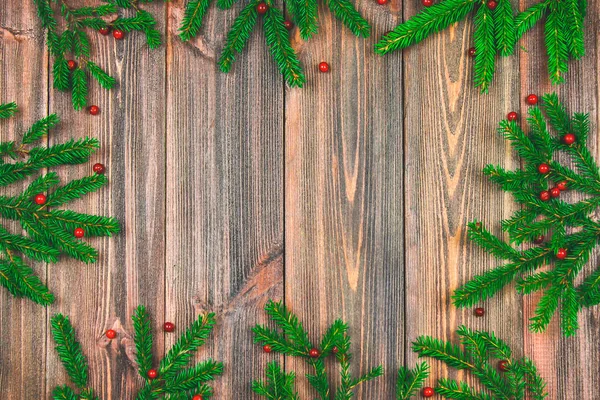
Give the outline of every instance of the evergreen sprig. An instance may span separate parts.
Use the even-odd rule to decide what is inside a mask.
[[[215,315],[211,313],[199,316],[195,322],[187,329],[159,363],[159,367],[155,370],[157,374],[156,378],[149,378],[148,373],[152,368],[152,334],[149,314],[143,306],[139,306],[132,317],[134,329],[134,339],[136,347],[136,359],[140,376],[144,379],[145,383],[138,393],[136,400],[146,400],[162,398],[169,399],[188,399],[199,393],[205,400],[211,397],[213,393],[212,388],[206,384],[223,373],[223,364],[210,359],[187,368],[189,360],[199,347],[203,345],[212,331],[215,323]]]
[[[0,285],[6,287],[13,296],[28,298],[39,304],[48,305],[54,301],[54,297],[42,281],[24,261],[23,256],[36,261],[55,263],[62,254],[87,263],[96,262],[97,251],[83,241],[76,239],[73,234],[75,229],[82,228],[87,236],[109,236],[119,231],[118,222],[113,218],[84,214],[56,208],[97,190],[107,183],[107,178],[99,173],[73,180],[61,187],[57,172],[48,172],[40,175],[16,195],[0,195]],[[11,141],[0,142],[0,188],[19,182],[48,168],[64,165],[85,163],[98,147],[98,140],[86,138],[53,145],[49,147],[31,146],[45,136],[60,120],[53,114],[36,122],[24,133],[19,142]],[[16,103],[0,104],[0,118],[8,118],[16,112]],[[24,233],[11,233],[6,225],[9,220],[18,221]],[[46,202],[38,205],[34,200],[36,195],[46,193]]]
[[[479,382],[481,389],[476,389],[464,382],[460,382],[447,378],[439,378],[434,391],[443,398],[458,400],[528,399],[543,400],[547,395],[545,391],[545,382],[539,375],[533,362],[527,358],[514,359],[511,350],[507,344],[491,333],[471,330],[461,325],[457,331],[461,346],[423,335],[413,342],[412,349],[421,357],[429,357],[444,362],[450,367],[461,370],[469,371]],[[428,376],[428,363],[422,363],[412,370],[403,367],[399,370],[397,386],[397,399],[404,400],[412,398],[423,385]]]
[[[93,389],[87,387],[88,383],[88,366],[87,361],[82,351],[80,343],[77,341],[75,332],[68,317],[56,313],[51,319],[51,331],[56,344],[55,348],[64,367],[68,375],[79,393],[67,385],[63,385],[55,387],[52,393],[54,400],[75,400],[79,399],[90,400],[98,400],[94,393]]]
[[[289,311],[282,302],[269,301],[265,306],[265,310],[278,329],[271,329],[265,326],[258,325],[253,328],[255,342],[267,346],[272,351],[289,356],[294,356],[302,358],[311,366],[314,372],[306,375],[308,381],[318,394],[319,399],[324,400],[333,398],[337,400],[347,400],[353,398],[355,388],[362,383],[377,378],[383,374],[383,368],[379,365],[358,378],[353,378],[349,372],[352,355],[349,351],[350,347],[350,339],[348,333],[348,327],[342,320],[336,320],[324,334],[318,348],[313,345],[306,330],[296,315]],[[270,399],[279,399],[284,400],[299,399],[294,387],[295,374],[284,374],[277,363],[269,363],[266,371],[267,381],[255,381],[252,388],[257,394]],[[330,386],[325,359],[333,354],[340,365],[340,386],[334,391]]]
[[[88,80],[90,76],[96,80],[103,89],[111,89],[116,84],[116,80],[103,69],[91,60],[91,38],[88,34],[88,28],[97,31],[103,29],[117,29],[125,32],[138,31],[145,33],[147,43],[151,50],[161,46],[161,34],[156,28],[157,22],[151,13],[140,8],[139,3],[147,3],[153,0],[105,0],[105,4],[94,6],[71,7],[63,0],[34,0],[42,27],[47,30],[47,41],[49,50],[54,59],[53,70],[53,87],[62,91],[71,91],[73,107],[77,110],[84,108],[88,102],[89,84]],[[69,68],[68,59],[75,61],[74,68]],[[64,23],[59,23],[58,18],[64,19]],[[119,16],[125,13],[132,16]]]
[[[509,235],[509,243],[491,233],[479,222],[469,223],[469,237],[487,252],[507,263],[472,279],[454,293],[453,300],[458,307],[468,307],[493,296],[509,283],[516,279],[518,293],[525,294],[543,292],[530,326],[533,332],[544,331],[559,308],[563,333],[567,336],[575,335],[578,327],[578,312],[585,307],[590,307],[600,303],[600,267],[579,283],[577,279],[600,240],[600,222],[593,219],[595,213],[600,206],[600,170],[585,143],[590,130],[588,115],[576,113],[570,116],[555,94],[544,95],[541,109],[537,107],[530,108],[528,121],[531,128],[527,135],[516,122],[502,121],[499,130],[510,142],[524,162],[524,168],[509,172],[499,166],[487,165],[483,172],[504,190],[510,192],[521,207],[511,218],[502,221],[502,229]],[[581,200],[568,202],[561,199],[565,194],[564,190],[581,193]],[[573,166],[557,161],[559,153],[568,156]],[[516,247],[533,241],[536,246],[523,248]],[[541,165],[550,167],[546,174]],[[551,134],[548,125],[556,132]]]
[[[229,72],[237,54],[243,51],[258,20],[262,19],[266,41],[272,55],[280,71],[288,85],[292,87],[302,87],[305,82],[305,78],[297,55],[292,45],[288,29],[286,28],[284,14],[275,4],[274,0],[252,0],[242,8],[228,33],[225,45],[219,58],[219,67],[224,72]],[[282,4],[286,6],[290,16],[290,21],[297,25],[301,36],[305,41],[318,32],[317,10],[318,6],[318,0],[284,0]],[[325,3],[335,17],[339,20],[357,36],[367,38],[370,34],[370,25],[361,15],[350,0],[326,0]],[[179,30],[179,36],[184,41],[189,41],[199,33],[211,0],[190,0],[187,4]],[[237,0],[217,0],[217,6],[222,9],[227,9],[232,7]],[[262,17],[258,11],[259,5],[268,8]]]
[[[140,400],[144,399],[153,400],[161,398],[173,400],[180,400],[189,399],[198,394],[205,399],[212,397],[213,391],[207,383],[223,373],[223,364],[210,359],[199,363],[190,368],[185,368],[188,360],[198,347],[202,345],[210,333],[214,324],[214,314],[201,315],[186,331],[161,362],[157,377],[153,379],[148,378],[148,372],[152,367],[152,336],[150,318],[144,306],[139,305],[132,317],[134,329],[134,341],[136,349],[136,360],[138,364],[140,374],[145,380],[143,387],[138,391],[136,399]],[[79,392],[77,393],[67,385],[57,386],[53,392],[53,400],[99,400],[92,389],[88,388],[88,367],[87,362],[68,317],[58,314],[51,318],[51,327],[58,354],[69,376]]]
[[[529,30],[545,17],[545,40],[548,63],[549,76],[552,83],[557,84],[564,82],[564,74],[568,71],[568,59],[580,59],[585,53],[583,24],[587,5],[585,0],[545,0],[521,12],[515,13],[511,0],[502,0],[494,1],[495,7],[490,7],[490,0],[443,0],[438,3],[424,9],[413,17],[399,25],[393,30],[384,35],[376,46],[376,52],[382,54],[409,47],[420,42],[433,33],[438,32],[464,19],[469,14],[474,11],[474,22],[473,45],[475,50],[474,71],[474,83],[483,93],[487,93],[494,76],[496,55],[507,56],[512,55],[519,39]]]

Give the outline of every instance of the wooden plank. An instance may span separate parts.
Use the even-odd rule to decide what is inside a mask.
[[[501,233],[500,220],[511,215],[515,208],[513,201],[483,175],[482,170],[487,163],[501,164],[508,168],[518,168],[518,162],[502,137],[496,133],[498,123],[511,110],[518,110],[518,63],[515,57],[497,60],[496,75],[489,94],[480,94],[472,82],[474,60],[468,56],[468,49],[472,47],[473,23],[470,16],[465,20],[405,51],[404,77],[405,81],[406,179],[405,205],[406,213],[406,235],[407,347],[418,335],[429,335],[457,343],[456,328],[462,324],[474,329],[493,331],[510,345],[517,355],[521,353],[523,337],[520,299],[510,286],[493,299],[481,304],[487,312],[483,318],[475,318],[472,309],[459,310],[450,302],[453,291],[473,277],[498,265],[497,261],[467,239],[467,223],[477,219],[497,235]],[[437,378],[449,376],[464,379],[464,375],[433,361],[429,385],[434,385]],[[404,15],[406,20],[421,10],[421,5],[414,2],[405,2]],[[414,366],[417,356],[408,350],[408,365]]]
[[[51,91],[50,110],[59,114],[63,122],[51,140],[64,141],[71,137],[93,136],[99,139],[102,147],[89,163],[78,167],[60,168],[59,173],[64,180],[90,174],[95,161],[106,164],[109,186],[72,204],[75,210],[117,217],[122,224],[122,233],[116,237],[88,240],[99,249],[100,257],[97,263],[89,265],[66,259],[51,270],[51,277],[58,299],[50,314],[61,312],[71,317],[90,365],[90,384],[102,399],[132,399],[141,381],[132,365],[133,356],[132,329],[130,317],[137,304],[145,304],[154,317],[155,347],[160,353],[164,347],[161,321],[164,310],[165,204],[164,184],[165,168],[164,146],[165,142],[165,50],[148,50],[143,33],[130,33],[121,41],[91,32],[93,59],[119,81],[118,87],[108,92],[92,83],[89,97],[91,104],[97,104],[102,112],[97,116],[91,116],[86,111],[76,112],[72,108],[69,94]],[[48,348],[47,396],[56,385],[67,383],[67,377],[50,340]],[[142,5],[158,19],[159,30],[165,30],[164,3]],[[110,341],[103,335],[107,329],[116,329],[118,339]]]
[[[600,41],[600,10],[597,6],[589,5],[585,25],[585,37],[586,55],[579,61],[570,61],[568,73],[564,85],[552,86],[548,80],[546,51],[544,43],[543,25],[535,27],[522,41],[525,50],[521,54],[521,100],[531,93],[541,94],[556,91],[570,113],[577,112],[590,113],[591,131],[588,144],[597,162],[600,162],[600,87],[598,82],[600,67],[600,53],[598,49]],[[548,382],[549,399],[568,399],[572,398],[591,399],[598,398],[596,387],[600,384],[600,377],[597,373],[600,365],[597,355],[600,350],[597,323],[600,313],[599,306],[581,311],[579,315],[580,328],[575,338],[563,338],[560,329],[560,319],[556,315],[545,334],[535,334],[525,330],[525,350],[537,364],[541,374]],[[524,304],[524,317],[525,323],[533,314],[541,296],[526,296]],[[586,276],[598,267],[597,262],[600,253],[596,250],[581,273]],[[522,9],[537,2],[526,1]]]
[[[305,89],[286,90],[286,203],[286,226],[285,230],[286,262],[285,291],[287,303],[304,323],[315,343],[335,319],[340,318],[349,323],[354,357],[352,373],[358,375],[381,363],[387,371],[386,376],[357,388],[356,398],[382,399],[394,397],[395,371],[403,358],[404,314],[404,295],[402,174],[403,154],[401,52],[381,58],[372,52],[373,45],[383,33],[395,26],[397,20],[386,8],[358,2],[359,8],[375,26],[371,38],[364,40],[355,37],[324,9],[319,10],[319,34],[302,45],[301,58],[308,76]],[[287,359],[287,368],[297,372],[301,398],[315,398],[303,376],[307,371],[303,360]],[[328,74],[318,72],[318,63],[327,61],[331,68]]]
[[[43,32],[39,26],[32,26],[31,19],[35,12],[34,2],[26,2],[19,7],[3,2],[0,6],[0,64],[4,66],[0,75],[0,103],[16,101],[20,111],[12,120],[0,122],[0,140],[14,140],[28,129],[32,123],[46,115],[48,98],[47,61]],[[45,351],[46,309],[28,300],[13,298],[6,289],[0,287],[0,386],[3,398],[10,400],[19,399],[43,398],[45,391],[44,373],[46,366]],[[38,276],[44,280],[46,276],[46,267],[44,263],[31,264]],[[16,184],[0,189],[0,195],[14,194],[19,189]],[[19,232],[19,224],[11,224],[8,228],[13,232]]]
[[[226,75],[218,71],[215,59],[240,8],[236,6],[229,13],[211,9],[199,37],[185,45],[175,34],[183,13],[183,1],[176,1],[169,6],[170,36],[167,52],[167,170],[166,177],[167,199],[167,257],[165,318],[183,329],[201,312],[213,311],[217,313],[218,324],[212,337],[198,355],[198,360],[210,357],[226,363],[226,374],[213,385],[218,398],[252,398],[249,381],[262,376],[267,359],[260,348],[252,343],[251,326],[266,319],[262,307],[267,299],[282,297],[283,260],[283,84],[265,44],[260,20],[243,54],[239,56],[231,72]],[[168,335],[166,343],[169,347],[179,335]]]

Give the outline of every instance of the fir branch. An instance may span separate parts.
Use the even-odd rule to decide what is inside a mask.
[[[544,95],[541,108],[534,108],[530,111],[528,121],[533,129],[528,136],[513,122],[501,122],[501,131],[523,159],[525,168],[517,171],[506,171],[500,167],[487,166],[484,170],[491,180],[513,194],[514,199],[523,206],[510,218],[502,222],[502,226],[509,236],[508,242],[491,234],[477,222],[470,224],[469,237],[487,252],[507,263],[477,276],[455,291],[453,301],[459,307],[471,306],[494,295],[510,282],[516,279],[518,293],[525,294],[543,292],[531,322],[530,329],[535,332],[541,332],[545,330],[556,313],[560,313],[562,333],[566,336],[573,336],[578,328],[578,312],[584,307],[590,307],[600,302],[598,287],[600,273],[597,268],[580,285],[575,283],[594,250],[600,242],[600,222],[592,220],[600,205],[600,170],[584,141],[589,132],[589,118],[583,114],[569,115],[555,94]],[[565,190],[576,191],[586,194],[585,199],[570,203],[560,200],[560,193]],[[572,169],[557,160],[557,153],[566,154],[576,169]],[[551,182],[555,185],[552,190],[558,198],[540,198],[544,191],[552,187]],[[564,136],[576,132],[576,143],[562,144]],[[524,250],[514,247],[533,240],[537,246]],[[538,171],[539,163],[546,163],[551,171],[543,174]],[[553,266],[550,270],[529,274],[543,265]],[[514,374],[525,373],[515,369]]]
[[[414,369],[410,369],[404,366],[399,367],[396,388],[396,396],[397,400],[407,400],[414,396],[423,385],[425,381],[429,376],[429,365],[425,362],[416,365]]]
[[[486,5],[486,0],[481,0],[481,4],[475,13],[474,22],[475,27],[474,36],[475,57],[474,74],[475,86],[480,88],[482,93],[488,93],[489,86],[493,79],[494,71],[496,49],[495,38],[495,27],[493,13]]]
[[[229,72],[231,68],[232,64],[235,60],[235,53],[241,53],[243,50],[248,40],[256,22],[257,16],[256,7],[260,1],[258,0],[252,1],[240,12],[228,34],[225,46],[222,51],[219,60],[219,65],[222,72]]]
[[[95,261],[97,257],[97,251],[86,243],[75,238],[74,231],[78,228],[83,228],[86,236],[109,236],[119,231],[119,224],[114,218],[83,214],[68,210],[48,209],[64,205],[98,189],[107,183],[106,176],[97,174],[68,182],[64,186],[60,186],[60,179],[55,172],[38,175],[24,190],[13,196],[0,196],[0,284],[8,289],[11,294],[18,297],[26,297],[39,304],[48,305],[55,299],[48,289],[26,264],[21,255],[36,261],[56,263],[61,253],[87,263]],[[80,164],[88,161],[90,156],[98,147],[98,140],[86,138],[53,145],[49,147],[29,147],[48,133],[50,129],[60,121],[56,115],[52,114],[34,123],[21,138],[20,143],[12,142],[0,143],[0,186],[6,186],[23,180],[47,168],[68,164]],[[5,220],[14,220],[19,222],[24,231],[17,234],[10,232],[2,226]],[[46,198],[43,204],[36,204],[33,198],[46,192]],[[8,157],[15,162],[4,162],[3,157]]]
[[[555,84],[564,82],[564,74],[568,68],[569,55],[575,59],[581,58],[585,51],[583,38],[584,34],[584,21],[586,4],[577,0],[544,0],[522,12],[515,13],[510,0],[500,0],[492,11],[486,0],[444,0],[424,9],[383,36],[377,44],[375,50],[378,54],[383,54],[415,45],[434,33],[438,32],[462,20],[475,8],[473,38],[475,52],[474,75],[475,86],[480,88],[482,92],[486,93],[493,79],[496,53],[505,56],[513,54],[516,43],[523,35],[540,21],[544,21],[546,52],[548,59],[548,69],[551,82]]]
[[[197,35],[202,26],[203,19],[211,3],[211,0],[191,0],[186,5],[185,12],[179,30],[179,35],[182,41],[188,41]]]
[[[271,7],[267,12],[264,19],[264,25],[266,41],[274,58],[277,63],[280,72],[284,77],[287,83],[292,87],[302,87],[305,81],[304,75],[300,66],[300,62],[295,52],[290,43],[289,35],[284,23],[284,19],[283,15],[278,9]]]
[[[55,348],[60,358],[62,363],[70,378],[76,386],[82,389],[86,387],[88,379],[87,371],[88,369],[87,362],[82,352],[80,344],[76,339],[74,330],[69,319],[61,314],[57,314],[51,318],[51,329],[53,337],[56,344]]]
[[[138,373],[145,379],[152,366],[152,351],[153,341],[150,323],[150,318],[144,306],[140,304],[136,309],[132,318],[134,330],[134,341],[136,348],[136,362],[138,366]]]
[[[6,119],[12,117],[17,111],[18,110],[17,105],[15,102],[10,102],[12,103],[8,103],[0,104],[0,119]]]
[[[84,6],[78,7],[69,5],[63,0],[34,0],[37,8],[37,13],[43,27],[47,32],[47,41],[49,50],[55,60],[52,67],[54,88],[63,91],[72,91],[72,102],[74,109],[80,110],[86,107],[89,87],[88,74],[99,82],[100,86],[106,89],[113,88],[117,81],[91,60],[93,47],[87,30],[112,29],[118,29],[126,32],[140,31],[145,33],[148,46],[153,50],[161,45],[161,33],[155,29],[156,21],[153,15],[141,8],[137,1],[133,2],[128,0],[111,1],[97,6]],[[132,17],[121,16],[123,9],[134,9],[136,14]],[[76,61],[77,67],[72,71],[68,70],[69,61]],[[60,18],[65,22],[59,24],[56,18]],[[145,0],[140,3],[147,3],[153,0]],[[69,60],[68,57],[74,57],[76,60]]]
[[[266,373],[266,381],[253,381],[252,385],[252,389],[257,395],[266,397],[272,400],[299,400],[299,396],[295,389],[295,376],[294,372],[286,373],[282,370],[277,361],[272,361],[267,364]]]
[[[478,392],[466,383],[446,378],[440,378],[435,388],[435,392],[445,398],[450,399],[479,400],[508,399],[522,400],[531,396],[537,399],[543,399],[546,395],[544,390],[545,384],[537,372],[532,362],[526,358],[518,359],[512,359],[510,348],[493,334],[481,331],[473,331],[461,325],[457,331],[459,337],[464,348],[427,336],[420,336],[413,344],[413,350],[421,357],[432,357],[456,369],[469,371],[486,390]],[[408,399],[422,386],[426,377],[420,380],[411,388],[405,382],[415,382],[416,370],[412,373],[403,367],[399,374],[397,399]],[[496,359],[501,360],[503,366],[499,372],[491,364]]]
[[[427,7],[421,12],[407,21],[401,24],[392,31],[386,34],[376,45],[375,50],[378,54],[385,54],[399,49],[403,49],[420,42],[433,33],[438,32],[463,19],[468,13],[472,11],[475,5],[478,0],[446,0],[429,7]]]
[[[363,375],[353,379],[350,373],[350,363],[352,356],[349,351],[350,347],[350,339],[347,333],[348,327],[342,320],[336,320],[323,336],[319,350],[313,346],[306,331],[296,315],[291,312],[283,303],[269,300],[265,306],[265,310],[270,318],[281,332],[259,325],[253,328],[255,335],[254,342],[263,345],[265,349],[286,355],[302,357],[315,373],[305,375],[308,381],[318,394],[318,398],[322,400],[330,399],[332,392],[329,381],[325,358],[334,353],[340,365],[340,377],[341,384],[335,392],[334,400],[347,400],[353,397],[353,392],[358,385],[382,375],[383,371],[381,366],[375,367]],[[284,374],[276,363],[270,363],[267,367],[267,381],[255,381],[252,386],[255,393],[270,399],[298,399],[294,389],[294,375]]]
[[[333,15],[338,19],[352,31],[355,36],[366,38],[370,36],[370,25],[360,14],[349,0],[327,0],[327,4]]]

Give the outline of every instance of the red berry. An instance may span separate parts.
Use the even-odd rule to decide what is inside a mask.
[[[263,346],[263,351],[266,353],[271,353],[272,351],[272,347],[269,345],[267,344]]]
[[[197,394],[193,396],[192,400],[203,400],[203,399],[202,395]]]
[[[117,40],[122,40],[124,37],[124,32],[120,30],[116,29],[112,32],[113,37]]]
[[[37,194],[34,199],[34,202],[39,205],[42,205],[46,203],[47,199],[46,195],[45,195],[41,193],[39,194]]]
[[[312,348],[309,352],[309,356],[312,358],[318,358],[320,355],[320,351],[318,349]]]
[[[545,237],[543,236],[545,235],[540,235],[536,237],[535,237],[533,241],[535,244],[539,244],[543,243]]]
[[[388,0],[377,0],[377,2],[379,5],[383,5],[387,4]]]
[[[68,69],[72,71],[73,70],[77,67],[77,62],[73,60],[69,60],[67,61]]]
[[[544,163],[538,165],[538,172],[545,175],[546,174],[550,171],[550,167],[548,164]]]
[[[321,62],[319,65],[319,70],[324,73],[328,72],[329,70],[329,64],[326,62]]]
[[[501,371],[505,372],[509,370],[509,362],[505,360],[503,360],[498,363],[498,367]]]
[[[88,110],[89,114],[94,115],[100,114],[99,113],[99,107],[95,105],[93,105],[88,108]]]
[[[422,393],[423,397],[429,398],[430,397],[434,396],[434,389],[430,387],[425,387],[424,389],[423,387]]]
[[[153,379],[155,379],[158,375],[158,371],[157,373],[156,369],[149,369],[147,373],[148,378]]]
[[[497,6],[499,4],[495,1],[493,0],[489,0],[491,1],[488,1],[487,6],[490,10],[494,10]]]
[[[335,354],[337,354],[339,352],[339,348],[336,346],[335,345],[332,349],[332,353]]]
[[[109,339],[111,339],[111,340],[115,338],[117,334],[115,330],[110,329],[105,332],[105,336]]]
[[[477,54],[476,53],[475,47],[470,47],[472,48],[469,48],[468,52],[469,56],[473,57]]]
[[[268,9],[268,5],[264,2],[262,2],[257,5],[256,10],[258,13],[262,15],[266,13]]]
[[[518,114],[516,112],[512,111],[507,114],[507,117],[508,121],[513,121],[517,120],[518,116]]]
[[[482,226],[481,222],[477,222],[475,225],[475,228],[478,230],[480,230]]]
[[[164,331],[167,332],[173,332],[175,329],[175,325],[171,322],[165,322],[163,326]]]
[[[557,183],[556,187],[561,191],[563,191],[567,190],[567,181],[562,181],[558,183]]]
[[[550,195],[549,191],[542,191],[539,196],[539,198],[543,201],[548,201],[550,199]]]
[[[569,145],[573,144],[576,140],[576,138],[574,134],[570,133],[563,135],[562,141],[566,144]]]
[[[76,228],[74,231],[74,236],[77,238],[83,238],[85,233],[83,229],[81,228]]]
[[[292,22],[288,20],[285,20],[284,24],[286,28],[286,29],[291,30],[293,27],[294,26]]]
[[[551,197],[555,198],[559,197],[561,192],[559,188],[557,187],[553,187],[555,188],[550,189],[550,193]]]
[[[538,96],[534,94],[529,94],[526,99],[526,102],[530,105],[534,105],[538,103]]]
[[[103,35],[105,35],[105,36],[109,34],[110,30],[108,27],[103,27],[101,28],[100,28],[98,32]]]
[[[476,308],[474,311],[475,316],[480,317],[484,316],[485,312],[484,308],[478,307],[480,308]]]
[[[105,171],[105,167],[104,165],[100,163],[95,163],[93,167],[93,171],[98,174],[103,174]]]
[[[564,260],[567,256],[567,249],[563,248],[559,248],[556,254],[556,257],[561,260]]]
[[[433,0],[422,0],[422,2],[423,6],[428,7],[432,6],[433,4]]]

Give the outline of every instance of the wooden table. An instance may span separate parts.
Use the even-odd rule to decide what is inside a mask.
[[[132,366],[131,314],[137,304],[145,304],[153,314],[160,353],[179,336],[159,331],[164,320],[183,328],[201,311],[215,311],[220,319],[215,333],[198,358],[214,357],[226,363],[226,374],[215,383],[217,399],[251,399],[250,380],[263,377],[268,356],[252,341],[251,326],[266,321],[262,306],[268,298],[284,299],[316,337],[338,316],[350,323],[356,373],[382,362],[387,375],[358,389],[356,399],[393,399],[397,366],[416,362],[409,343],[423,333],[450,340],[458,324],[494,331],[519,354],[532,356],[547,381],[551,399],[597,399],[600,382],[600,308],[581,312],[578,337],[562,339],[556,319],[546,334],[529,334],[527,324],[537,300],[535,296],[520,298],[512,288],[484,304],[487,316],[475,319],[470,309],[458,310],[451,304],[450,293],[467,279],[496,265],[496,261],[466,239],[466,223],[477,218],[494,227],[515,209],[514,201],[486,180],[480,171],[487,162],[516,168],[519,162],[495,128],[510,109],[525,113],[524,96],[553,90],[547,79],[541,26],[522,40],[518,56],[499,60],[495,80],[488,96],[472,88],[471,22],[461,23],[411,49],[382,57],[372,52],[379,36],[422,8],[417,0],[380,6],[370,1],[359,2],[359,8],[375,25],[370,39],[357,39],[325,10],[320,10],[320,35],[306,44],[293,38],[308,76],[305,89],[286,89],[268,52],[259,28],[229,74],[219,73],[215,61],[236,12],[210,10],[202,37],[186,45],[175,36],[182,13],[182,0],[148,6],[158,18],[167,43],[154,52],[148,49],[141,34],[130,34],[122,42],[98,35],[93,45],[96,61],[120,81],[119,87],[109,92],[94,86],[89,99],[101,108],[99,117],[72,111],[69,95],[52,90],[48,55],[32,1],[0,3],[0,101],[18,101],[22,113],[11,122],[2,122],[2,138],[11,137],[51,111],[58,113],[63,123],[51,133],[50,142],[89,135],[99,139],[103,148],[91,161],[105,163],[111,186],[76,203],[74,209],[115,216],[123,223],[123,233],[112,239],[92,241],[102,254],[98,263],[86,266],[68,259],[55,265],[36,265],[36,271],[45,277],[59,300],[47,309],[12,297],[0,289],[0,390],[2,399],[48,399],[53,386],[68,382],[49,335],[48,319],[58,311],[70,316],[90,362],[90,382],[102,399],[131,399],[141,382]],[[566,83],[556,89],[571,111],[590,112],[594,133],[590,142],[597,158],[600,152],[599,7],[590,2],[584,60],[571,63]],[[302,399],[311,399],[299,360],[288,359],[285,366],[298,372]],[[58,170],[63,178],[84,176],[92,164]],[[457,373],[433,362],[433,377]],[[108,342],[102,333],[109,328],[119,331],[121,340]],[[318,73],[317,64],[325,59],[332,66],[329,74]]]

